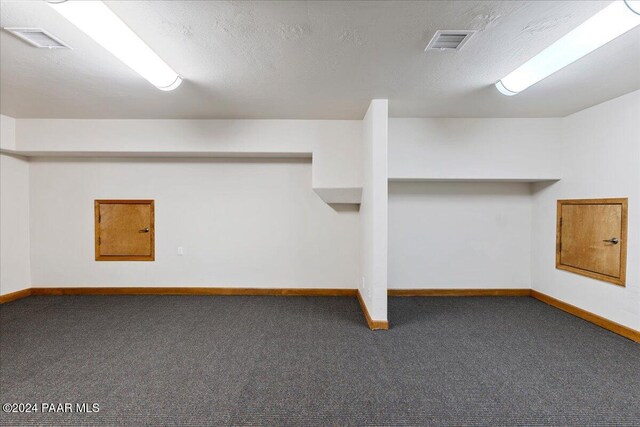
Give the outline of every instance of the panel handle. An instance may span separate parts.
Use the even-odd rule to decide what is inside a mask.
[[[605,240],[602,241],[605,242],[610,243],[614,244],[614,245],[619,243],[619,239],[615,237],[613,237],[613,238]]]
[[[144,233],[148,233],[150,231],[148,227],[145,228],[140,230],[139,231],[139,232]]]

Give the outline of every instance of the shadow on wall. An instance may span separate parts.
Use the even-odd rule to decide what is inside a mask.
[[[469,196],[499,196],[522,195],[526,186],[529,186],[531,192],[534,188],[531,184],[518,182],[389,182],[389,194],[396,195],[421,197],[428,196],[448,197]],[[548,183],[540,183],[542,184],[551,185]]]
[[[359,212],[360,206],[359,204],[339,203],[331,203],[328,205],[332,208],[337,212]]]
[[[533,194],[545,190],[553,185],[558,183],[557,181],[555,182],[542,182],[532,183],[531,189],[532,193]]]

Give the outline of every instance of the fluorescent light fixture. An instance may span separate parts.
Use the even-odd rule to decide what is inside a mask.
[[[182,77],[173,70],[154,52],[113,12],[101,1],[50,1],[49,5],[64,17],[111,53],[159,89],[169,91],[178,87],[182,81]]]
[[[496,88],[504,95],[511,96],[520,92],[593,51],[637,26],[640,24],[640,0],[616,0],[518,68],[496,83]]]

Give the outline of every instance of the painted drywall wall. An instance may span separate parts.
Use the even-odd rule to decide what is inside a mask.
[[[21,119],[16,121],[16,150],[36,154],[85,153],[110,154],[118,156],[149,154],[172,156],[198,155],[219,156],[288,157],[313,156],[313,187],[324,188],[361,187],[360,150],[362,125],[360,120],[103,120]]]
[[[528,180],[561,178],[561,159],[557,150],[561,119],[557,118],[543,119],[505,119],[391,118],[389,122],[389,178],[394,179],[483,179],[490,180],[513,179]]]
[[[30,287],[29,216],[29,164],[26,159],[1,153],[0,158],[0,294],[6,294]]]
[[[0,149],[5,150],[16,150],[16,140],[15,136],[16,120],[10,116],[0,115]]]
[[[532,198],[529,184],[517,181],[555,180],[562,176],[562,160],[558,152],[560,145],[561,119],[506,119],[390,118],[389,123],[389,218],[389,288],[529,288],[531,283],[531,221]]]
[[[562,150],[558,153],[564,158],[563,179],[556,184],[534,184],[532,281],[533,289],[632,328],[640,330],[640,211],[640,128],[637,121],[640,116],[640,90],[631,93],[566,117],[562,124]],[[603,198],[608,197],[629,197],[627,285],[622,287],[555,269],[556,199],[585,198]]]
[[[531,212],[532,206],[530,183],[499,183],[391,182],[389,188],[389,289],[513,288],[530,288],[531,242]]]
[[[370,315],[375,320],[387,320],[387,217],[388,213],[387,174],[388,114],[388,100],[373,100],[362,122],[363,130],[362,149],[363,187],[360,211],[361,231],[361,267],[362,277],[360,285],[360,290]]]
[[[323,202],[311,189],[311,165],[308,160],[229,159],[34,159],[30,162],[31,194],[31,245],[33,286],[141,286],[308,287],[356,288],[359,280],[359,220],[357,211],[338,211]],[[95,262],[93,199],[139,199],[155,199],[156,262]],[[177,247],[183,247],[184,255],[178,256]]]

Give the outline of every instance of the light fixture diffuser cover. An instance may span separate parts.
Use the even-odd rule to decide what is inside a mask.
[[[48,2],[52,8],[116,57],[159,89],[165,91],[169,91],[178,87],[182,81],[182,77],[177,73],[136,34],[102,1],[91,0],[79,1]]]
[[[496,88],[502,93],[509,96],[519,93],[586,55],[606,44],[630,30],[640,25],[640,15],[635,12],[636,9],[640,10],[640,0],[616,0],[539,53],[496,83]]]

